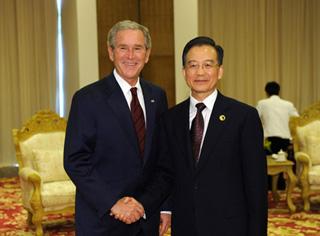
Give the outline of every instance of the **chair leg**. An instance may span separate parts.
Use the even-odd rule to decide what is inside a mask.
[[[309,181],[307,171],[304,171],[300,176],[300,181],[302,192],[302,198],[304,202],[304,211],[309,211],[310,209],[310,192]]]
[[[310,209],[310,201],[309,194],[310,196],[309,190],[310,192],[309,188],[309,184],[304,180],[306,179],[302,179],[301,181],[302,189],[302,198],[304,202],[304,211],[309,211]]]
[[[32,219],[32,223],[35,225],[36,229],[36,236],[42,236],[43,234],[42,222],[40,221],[42,221],[42,217],[43,215],[41,211],[37,211],[33,214]]]

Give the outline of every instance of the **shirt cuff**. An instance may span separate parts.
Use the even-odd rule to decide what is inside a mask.
[[[171,216],[172,212],[170,211],[160,211],[160,213],[166,214],[170,214]]]

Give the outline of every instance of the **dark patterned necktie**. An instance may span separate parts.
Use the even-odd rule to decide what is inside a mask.
[[[134,87],[130,89],[132,96],[131,104],[130,105],[132,117],[133,122],[137,137],[140,151],[142,158],[144,153],[145,133],[145,123],[143,111],[140,105],[137,95],[137,89],[138,88]]]
[[[190,131],[192,144],[193,154],[194,159],[196,163],[198,162],[200,154],[200,148],[203,134],[204,128],[204,120],[202,114],[203,109],[206,107],[205,104],[201,103],[198,103],[197,105],[196,103],[197,111],[196,115],[192,122],[191,129]]]

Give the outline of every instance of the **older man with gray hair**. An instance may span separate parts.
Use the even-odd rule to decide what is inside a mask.
[[[140,75],[141,71],[149,59],[151,48],[151,37],[147,28],[135,22],[126,20],[116,23],[108,33],[108,51],[110,60],[114,63],[114,71],[106,77],[77,91],[73,97],[66,134],[64,161],[65,170],[76,186],[76,205],[75,213],[76,235],[84,236],[159,236],[160,213],[149,215],[131,224],[126,224],[116,219],[111,213],[111,208],[115,211],[119,209],[117,204],[118,200],[125,196],[137,197],[154,169],[155,162],[155,156],[151,155],[151,147],[156,125],[160,116],[167,108],[167,100],[165,92],[160,88],[143,79]],[[135,221],[144,215],[144,210],[140,203],[132,200],[125,203],[123,208],[126,210],[132,207],[132,216],[130,220]],[[170,224],[170,214],[161,214],[160,236],[164,233]]]

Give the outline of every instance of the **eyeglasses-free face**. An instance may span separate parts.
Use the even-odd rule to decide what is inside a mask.
[[[217,54],[216,50],[212,47],[208,45],[203,45],[201,46],[196,46],[190,49],[186,57],[186,65],[183,69],[183,74],[185,78],[187,84],[191,90],[191,95],[198,100],[201,101],[211,94],[216,88],[218,81],[222,77],[223,73],[223,67],[217,64]]]
[[[123,79],[133,86],[135,85],[141,71],[146,63],[148,62],[150,53],[150,49],[147,49],[145,45],[145,39],[143,33],[139,30],[134,30],[128,29],[119,31],[116,35],[114,48],[108,46],[109,58],[113,62],[117,72]]]

